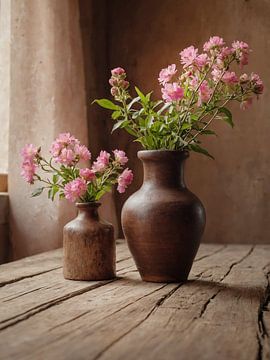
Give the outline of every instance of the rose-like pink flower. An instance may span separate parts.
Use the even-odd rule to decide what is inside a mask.
[[[179,55],[180,55],[181,59],[180,61],[184,68],[188,66],[192,65],[197,57],[198,49],[197,50],[194,46],[190,46],[181,51]]]
[[[223,47],[218,55],[218,58],[223,61],[227,58],[232,54],[234,50],[231,48],[227,47]]]
[[[222,77],[222,81],[223,81],[228,84],[231,85],[236,84],[234,83],[238,83],[238,79],[235,73],[236,72],[232,72],[226,71]]]
[[[209,60],[207,54],[203,54],[205,53],[199,55],[195,58],[194,62],[197,66],[197,67],[201,68],[205,66],[208,62]]]
[[[64,147],[61,151],[59,155],[54,158],[55,162],[60,164],[69,166],[73,164],[74,163],[76,159],[76,155],[74,151],[71,149],[67,149],[69,148]]]
[[[225,45],[224,39],[218,36],[212,36],[214,37],[210,37],[210,38],[203,46],[203,50],[207,52],[208,51],[215,48],[219,48]]]
[[[232,43],[232,47],[239,62],[241,66],[241,67],[248,64],[248,56],[251,50],[250,49],[248,44],[242,41],[235,41]]]
[[[76,200],[80,198],[86,193],[87,189],[87,185],[85,180],[80,178],[78,178],[66,184],[64,188],[64,192],[65,198],[71,202],[75,202]]]
[[[158,79],[160,84],[164,85],[170,81],[171,81],[172,77],[177,73],[176,65],[175,64],[171,64],[166,68],[162,69],[159,74],[159,78]]]
[[[254,92],[259,95],[260,94],[262,94],[264,89],[264,86],[262,81],[258,74],[252,73],[250,77],[251,82],[254,84]]]
[[[184,95],[184,90],[177,84],[179,83],[175,83],[169,84],[171,83],[166,83],[168,84],[165,84],[164,88],[161,89],[162,93],[162,96],[165,101],[168,102],[176,101],[182,99]]]
[[[74,151],[77,157],[78,155],[79,160],[81,160],[86,161],[91,159],[91,154],[90,152],[85,145],[75,145],[74,150]]]
[[[34,161],[35,158],[38,152],[38,148],[36,147],[32,144],[26,144],[21,151],[21,154],[23,158],[23,162],[32,161],[30,162]]]
[[[111,70],[111,74],[114,76],[120,76],[125,74],[126,73],[124,69],[120,67],[116,67],[118,68],[115,68]]]
[[[220,80],[221,79],[222,71],[220,69],[214,68],[211,73],[212,77],[213,77],[213,81],[216,82]]]
[[[133,180],[133,174],[131,170],[127,169],[125,169],[119,176],[117,182],[118,182],[118,186],[117,189],[119,193],[124,193],[128,185],[130,185]]]
[[[128,159],[124,151],[120,150],[115,150],[113,151],[115,158],[115,160],[121,165],[125,165],[128,161]]]
[[[82,168],[84,169],[80,169],[79,174],[81,175],[79,176],[83,178],[87,181],[93,181],[91,180],[95,179],[95,172],[92,170],[88,168]]]
[[[209,86],[206,80],[204,80],[200,86],[199,90],[198,99],[198,106],[201,106],[203,102],[207,102],[210,98],[212,94],[212,90]]]
[[[109,153],[105,151],[101,151],[99,156],[98,156],[96,160],[93,164],[92,169],[95,172],[100,172],[104,171],[107,166],[109,163],[110,154]]]
[[[245,100],[240,103],[240,106],[241,110],[245,110],[249,108],[252,104],[252,98],[249,98]]]
[[[33,161],[27,160],[23,162],[21,167],[22,169],[21,175],[28,183],[33,184],[34,182],[34,177],[37,167],[37,166]]]

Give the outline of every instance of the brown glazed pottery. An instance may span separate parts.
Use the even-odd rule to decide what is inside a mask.
[[[205,210],[199,199],[187,189],[184,180],[184,161],[190,154],[186,151],[154,150],[138,151],[138,157],[143,162],[144,178],[142,187],[127,200],[122,211],[122,227],[130,250],[141,276],[144,281],[161,282],[181,282],[187,280],[194,259],[198,249],[205,225]]]
[[[111,279],[116,276],[116,250],[113,226],[103,220],[99,219],[98,210],[100,203],[77,203],[78,213],[76,218],[64,226],[63,235],[63,251],[64,255],[63,266],[64,276],[66,279],[79,280],[102,280]]]

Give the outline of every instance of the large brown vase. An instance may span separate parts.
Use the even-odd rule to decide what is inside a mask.
[[[114,278],[116,275],[116,250],[113,226],[109,223],[99,218],[98,211],[99,203],[77,203],[78,213],[76,218],[64,226],[63,235],[63,251],[64,255],[63,264],[64,277],[67,279],[78,280],[105,280]]]
[[[190,153],[184,151],[156,150],[138,151],[138,157],[143,162],[144,180],[141,188],[126,201],[122,211],[122,224],[124,233],[138,269],[143,280],[155,282],[181,282],[187,280],[194,259],[198,249],[205,225],[205,210],[199,199],[187,189],[184,180],[184,162]]]

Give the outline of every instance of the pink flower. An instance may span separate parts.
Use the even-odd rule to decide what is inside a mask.
[[[213,81],[216,82],[220,80],[221,79],[222,71],[220,69],[214,68],[211,73],[213,78]]]
[[[60,163],[60,164],[69,166],[73,164],[75,162],[76,156],[76,155],[73,150],[67,148],[63,148],[58,156],[54,158],[55,160],[55,162]]]
[[[25,147],[21,150],[21,154],[23,158],[23,160],[24,162],[29,161],[34,161],[35,158],[38,152],[38,148],[36,147],[32,144],[28,144],[24,146]]]
[[[239,79],[241,84],[243,83],[243,84],[248,82],[249,80],[249,76],[245,73],[241,75]]]
[[[231,85],[232,85],[238,82],[238,79],[235,73],[236,72],[232,72],[226,71],[223,76],[222,78],[222,82],[223,81],[228,84]]]
[[[241,66],[249,64],[248,63],[248,56],[251,50],[249,49],[249,45],[246,43],[242,41],[235,41],[232,43],[232,47],[235,52],[236,58],[239,62]]]
[[[75,202],[78,198],[80,198],[86,193],[87,189],[87,185],[85,180],[80,178],[78,178],[66,184],[64,188],[64,192],[65,198],[71,202]]]
[[[88,168],[82,168],[84,169],[80,169],[79,173],[81,177],[85,179],[87,181],[91,181],[95,178],[95,174],[94,171]]]
[[[210,51],[210,50],[215,48],[219,48],[225,45],[224,39],[218,36],[212,36],[214,37],[210,37],[209,41],[206,42],[203,46],[203,50],[206,51]]]
[[[35,172],[37,168],[37,166],[34,162],[27,160],[28,161],[24,161],[22,165],[22,170],[21,175],[28,183],[33,184],[34,182],[34,178]]]
[[[125,74],[126,73],[124,69],[120,67],[118,67],[111,70],[112,77],[113,76],[120,76]]]
[[[258,74],[252,73],[250,78],[252,83],[254,84],[254,90],[255,94],[259,94],[258,95],[263,93],[264,87],[263,83]]]
[[[164,88],[161,89],[162,93],[162,96],[165,101],[168,102],[176,101],[182,99],[184,95],[184,90],[177,84],[179,83],[175,83],[169,84],[171,83],[166,83],[168,84],[165,84]]]
[[[204,67],[207,63],[209,60],[207,54],[201,54],[199,55],[195,58],[194,63],[200,68]]]
[[[241,110],[245,110],[249,108],[252,104],[252,98],[249,98],[245,100],[240,103],[240,106]]]
[[[120,193],[124,193],[128,185],[130,185],[133,180],[133,174],[131,170],[127,169],[125,169],[119,176],[117,181],[118,183],[117,191]]]
[[[116,87],[112,87],[110,91],[112,96],[114,96],[114,97],[119,95],[119,89]]]
[[[186,48],[180,52],[181,62],[184,66],[183,66],[184,68],[193,64],[195,59],[196,59],[198,51],[198,49],[195,49],[194,45]]]
[[[95,172],[100,172],[102,171],[106,168],[109,163],[110,154],[109,153],[105,151],[101,151],[99,156],[98,156],[96,160],[93,164],[92,169]]]
[[[201,106],[203,102],[207,102],[210,98],[212,94],[212,90],[209,86],[207,82],[208,81],[203,81],[203,82],[200,86],[199,91],[198,102],[198,106]]]
[[[168,82],[171,81],[172,77],[177,73],[176,65],[175,64],[171,64],[166,68],[162,69],[159,74],[159,78],[158,79],[160,84],[164,85]]]
[[[121,165],[125,165],[128,161],[128,159],[124,151],[120,150],[115,150],[113,151],[115,158],[115,160]]]
[[[234,50],[231,48],[227,47],[223,47],[218,55],[218,58],[223,61],[229,56],[233,53]]]
[[[85,145],[75,145],[74,150],[77,157],[78,155],[79,160],[83,160],[86,161],[91,159],[91,154],[90,152]]]

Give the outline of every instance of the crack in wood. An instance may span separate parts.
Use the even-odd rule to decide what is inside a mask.
[[[209,254],[204,255],[195,259],[194,262],[210,257],[224,250],[227,246],[228,245],[225,245],[221,247]]]
[[[264,345],[265,341],[269,338],[269,335],[265,324],[264,317],[264,312],[269,311],[268,307],[270,300],[270,282],[269,275],[270,277],[270,272],[269,272],[265,274],[267,281],[267,285],[265,291],[265,293],[259,308],[258,311],[258,328],[257,335],[258,347],[257,360],[261,360],[264,359]],[[262,269],[264,270],[267,266],[266,266]]]
[[[182,283],[176,286],[170,291],[159,299],[144,318],[131,328],[120,336],[107,346],[94,357],[93,360],[97,360],[98,359],[113,346],[121,340],[127,335],[137,328],[149,318],[162,304],[180,288],[183,284],[183,283]],[[168,286],[168,284],[166,284],[164,287]]]
[[[3,300],[4,298],[3,299],[2,297],[3,302],[7,302],[11,301],[20,297],[22,297],[28,294],[38,291],[42,289],[44,289],[47,287],[38,287],[40,288],[36,288],[32,290],[25,292],[13,297],[9,298],[5,300]]]

